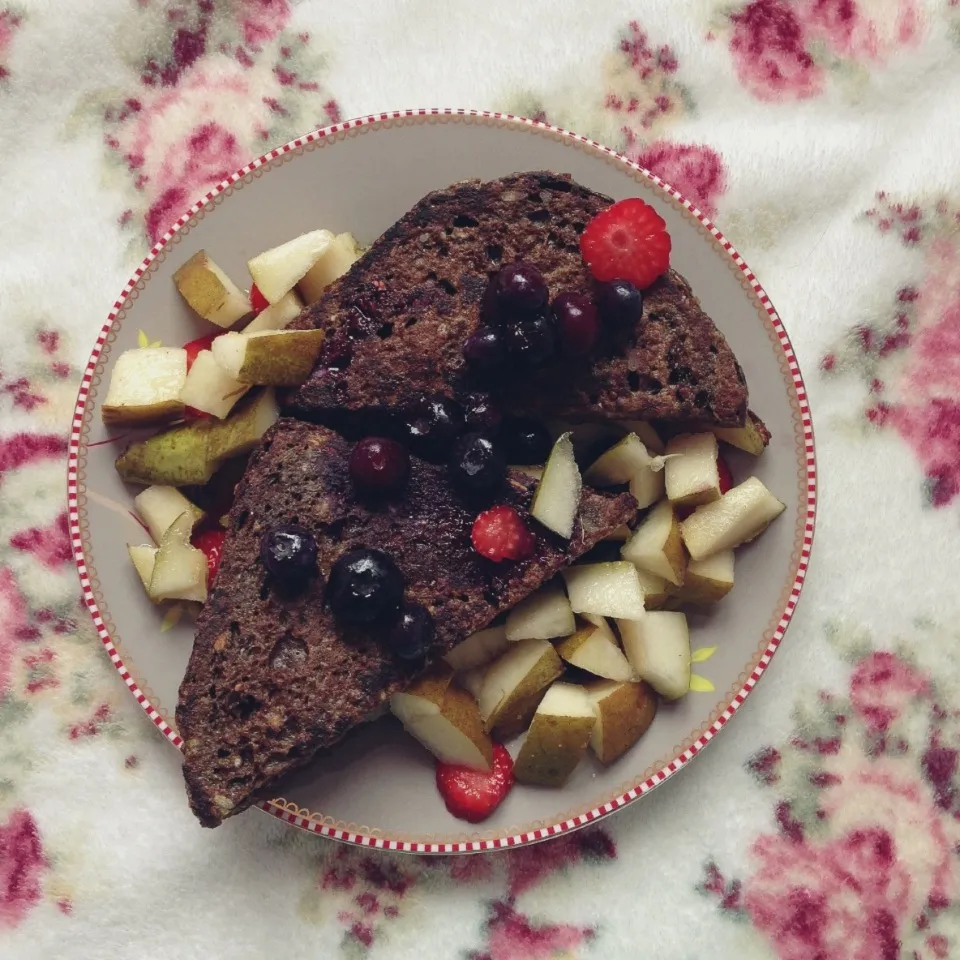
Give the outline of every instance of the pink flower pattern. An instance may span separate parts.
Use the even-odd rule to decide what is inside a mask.
[[[29,911],[40,900],[42,892],[42,878],[47,866],[38,829],[32,815],[23,808],[12,811],[5,823],[0,823],[0,926],[14,927],[21,922]]]
[[[10,71],[7,65],[7,61],[15,35],[23,23],[23,15],[8,8],[0,8],[0,83],[9,76]]]
[[[707,864],[700,890],[715,900],[723,912],[749,921],[782,960],[896,960],[903,955],[927,960],[951,955],[948,948],[959,945],[951,918],[960,898],[960,822],[957,817],[960,710],[945,711],[938,705],[935,681],[897,654],[879,649],[862,655],[854,665],[847,698],[821,693],[817,718],[783,746],[763,748],[747,765],[760,784],[779,791],[774,810],[778,833],[761,834],[751,846],[752,868],[746,879],[728,878],[714,861]]]
[[[846,63],[883,65],[898,48],[918,45],[924,33],[924,22],[918,0],[897,0],[871,5],[850,0],[754,0],[728,14],[731,27],[728,45],[739,81],[756,99],[769,101],[807,99],[822,94],[829,71],[839,69]]]
[[[726,171],[719,154],[711,147],[701,144],[678,144],[667,141],[657,141],[636,152],[627,152],[630,159],[654,173],[673,187],[708,216],[715,215],[717,199],[726,191]]]

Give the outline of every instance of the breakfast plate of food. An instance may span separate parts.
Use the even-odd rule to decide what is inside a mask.
[[[256,805],[293,825],[346,842],[410,852],[461,853],[531,843],[590,823],[640,798],[693,759],[739,709],[781,643],[800,594],[812,544],[817,493],[813,431],[802,379],[784,326],[752,272],[715,227],[670,186],[597,143],[541,123],[498,114],[435,110],[382,114],[323,129],[259,158],[200,200],[163,237],[121,293],[97,339],[80,390],[70,442],[68,492],[71,535],[84,596],[110,660],[158,729],[183,754],[184,802],[207,828]]]

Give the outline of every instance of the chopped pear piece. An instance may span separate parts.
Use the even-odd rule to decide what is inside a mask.
[[[637,501],[638,509],[646,509],[663,498],[665,494],[665,475],[663,469],[651,464],[639,472],[630,480],[629,491]]]
[[[576,628],[573,612],[560,582],[555,579],[521,601],[509,611],[506,621],[506,639],[511,642],[527,639],[550,639],[569,636]]]
[[[662,611],[651,611],[641,620],[617,620],[627,658],[641,679],[645,680],[658,692],[669,699],[676,699],[685,695],[689,689],[691,666],[691,655],[689,633],[686,617],[682,612]]]
[[[471,635],[447,653],[443,659],[458,674],[469,672],[478,667],[486,665],[507,649],[508,643],[505,625],[501,625],[487,628]]]
[[[631,492],[637,501],[640,509],[646,508],[661,498],[664,492],[664,475],[657,462],[636,434],[631,433],[621,439],[594,462],[584,474],[584,481],[594,486],[604,487],[629,483]]]
[[[109,424],[117,423],[143,425],[164,423],[183,417],[184,405],[180,395],[187,378],[187,352],[181,348],[152,347],[126,350],[119,355],[111,372],[109,388],[101,410],[103,422]]]
[[[214,352],[210,350],[202,350],[197,355],[187,376],[185,384],[181,392],[181,400],[189,406],[223,420],[238,401],[249,389],[249,385],[234,378],[216,361]],[[241,334],[227,333],[217,338],[218,341],[229,337],[241,337]]]
[[[209,481],[222,460],[245,453],[254,448],[268,428],[279,417],[273,391],[267,390],[245,403],[224,421],[199,421],[181,425],[129,445],[116,462],[118,473],[127,482],[176,486],[202,485]]]
[[[605,563],[587,564],[570,567],[562,571],[572,609],[576,613],[615,617],[643,617],[644,599],[636,569],[632,563],[619,561]]]
[[[451,684],[452,671],[448,668],[430,674],[406,691],[392,695],[390,699],[390,709],[400,720],[407,731],[417,739],[435,756],[443,762],[489,770],[492,764],[492,744],[484,728],[475,699],[465,690]]]
[[[770,433],[758,416],[751,411],[748,411],[747,422],[743,427],[727,428],[716,427],[711,429],[718,439],[734,447],[756,456],[761,455],[770,441]]]
[[[593,708],[584,688],[573,684],[557,682],[550,687],[536,711],[531,725],[514,765],[514,775],[518,782],[543,786],[560,787],[567,781],[587,749],[596,720]]]
[[[766,529],[770,522],[785,510],[785,505],[776,498],[757,477],[752,477],[728,491],[718,500],[697,508],[694,513],[680,524],[683,540],[692,558],[699,560],[723,550],[736,547],[755,538]]]
[[[247,453],[255,448],[266,431],[279,418],[279,411],[273,389],[268,388],[245,399],[244,403],[232,412],[226,420],[213,423],[208,426],[208,455],[219,464],[220,461]]]
[[[533,497],[530,510],[531,515],[548,529],[567,539],[572,536],[580,498],[582,484],[569,434],[563,434],[554,444]]]
[[[718,446],[716,437],[711,433],[684,434],[671,438],[667,446],[667,461],[664,470],[667,496],[676,506],[694,506],[714,501],[720,497],[720,482],[718,466]]]
[[[204,512],[184,496],[179,490],[172,486],[156,485],[146,488],[133,499],[137,512],[146,525],[154,541],[160,542],[167,529],[185,512],[192,516],[194,526],[204,518]]]
[[[667,609],[680,609],[687,605],[699,607],[709,606],[716,603],[729,593],[734,584],[734,551],[730,549],[715,553],[701,560],[690,559],[683,584],[672,593],[666,605]]]
[[[548,428],[554,440],[565,433],[570,433],[574,452],[578,463],[586,461],[590,462],[596,455],[596,451],[615,444],[626,432],[616,423],[604,422],[571,423],[559,420],[548,423]]]
[[[317,230],[302,235],[279,246],[266,251],[248,261],[248,269],[258,289],[269,303],[274,304],[287,294],[323,256],[334,239],[334,235],[328,230]]]
[[[621,557],[650,573],[662,577],[674,585],[682,584],[686,563],[686,557],[680,532],[680,526],[671,503],[665,500],[656,505],[638,526],[631,538],[621,550]]]
[[[635,680],[635,673],[620,648],[612,630],[604,617],[593,617],[588,615],[589,619],[584,619],[574,635],[557,645],[557,651],[563,660],[598,677],[620,681]]]
[[[217,338],[212,345],[212,353],[222,370],[242,383],[262,385],[295,386],[305,381],[311,373],[325,337],[324,330],[265,330],[253,333],[227,333]]]
[[[205,319],[222,328],[228,328],[252,311],[249,298],[202,249],[195,254],[174,273],[174,282],[182,297],[195,312]]]
[[[628,524],[623,524],[611,532],[603,538],[605,541],[626,542],[632,536],[633,530]]]
[[[456,675],[456,680],[459,685],[473,696],[478,702],[481,694],[485,677],[489,664],[483,664]]]
[[[495,730],[501,737],[508,738],[522,732],[528,725],[547,688],[563,672],[563,665],[552,644],[545,640],[530,639],[517,642],[487,668],[478,700],[486,731]]]
[[[311,304],[319,300],[326,288],[337,279],[348,271],[352,265],[360,256],[359,246],[351,233],[342,233],[337,235],[320,258],[297,283],[297,288],[307,304]]]
[[[201,485],[207,482],[216,470],[217,463],[208,456],[208,425],[201,423],[191,423],[172,428],[143,440],[131,443],[116,461],[116,468],[120,476],[125,482],[176,486]]]
[[[650,422],[634,420],[620,421],[620,426],[627,432],[635,433],[644,444],[647,449],[655,454],[662,455],[665,451],[664,443],[657,431]]]
[[[158,548],[152,545],[127,545],[128,553],[145,590],[149,591],[149,587],[153,572]]]
[[[666,580],[639,567],[636,567],[638,576],[644,595],[644,605],[647,610],[662,608],[673,588]]]
[[[599,761],[607,766],[621,757],[649,728],[655,716],[658,704],[657,697],[645,682],[627,682],[601,681],[587,686],[586,691],[597,720],[591,735],[591,748]]]
[[[186,510],[165,532],[160,542],[147,594],[155,601],[168,600],[183,600],[205,602],[207,593],[207,562],[204,553],[190,544],[190,537],[193,527],[193,514]]]
[[[297,317],[303,309],[303,305],[295,291],[290,291],[274,304],[270,305],[254,317],[249,324],[244,327],[243,332],[248,335],[258,332],[283,329]]]

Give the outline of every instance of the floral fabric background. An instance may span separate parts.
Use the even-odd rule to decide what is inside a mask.
[[[927,960],[960,956],[960,410],[960,7],[957,0],[613,0],[593,4],[429,2],[322,3],[317,0],[0,0],[0,790],[0,957],[35,958],[455,957],[476,960],[738,957],[790,960]],[[478,106],[539,116],[610,143],[658,173],[714,217],[762,279],[791,332],[812,399],[822,479],[818,540],[803,602],[773,667],[726,733],[687,771],[602,826],[524,851],[463,859],[414,859],[350,850],[300,834],[254,812],[202,834],[183,804],[176,757],[125,692],[79,603],[64,514],[66,436],[81,367],[112,300],[151,244],[194,198],[264,149],[339,118],[403,106]]]

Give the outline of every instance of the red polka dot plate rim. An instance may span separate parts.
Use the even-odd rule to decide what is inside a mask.
[[[469,853],[531,844],[582,827],[633,803],[682,769],[728,724],[771,663],[795,612],[810,560],[816,514],[817,476],[813,427],[802,376],[784,324],[752,271],[710,220],[666,183],[610,149],[565,130],[511,115],[467,110],[427,109],[392,112],[354,119],[316,131],[257,158],[197,201],[163,236],[123,288],[96,339],[79,391],[69,444],[68,511],[72,545],[85,601],[106,651],[128,689],[160,732],[179,749],[172,709],[193,638],[191,618],[175,620],[147,600],[127,557],[126,544],[145,540],[132,511],[132,493],[117,477],[113,462],[131,434],[102,426],[99,409],[112,365],[119,353],[143,340],[177,346],[209,331],[184,305],[171,282],[174,269],[203,248],[239,283],[249,257],[318,226],[371,242],[422,196],[464,178],[490,179],[520,170],[545,169],[572,174],[575,180],[616,199],[640,195],[665,218],[673,241],[672,263],[687,279],[738,355],[750,388],[752,405],[774,433],[770,447],[761,459],[734,450],[729,457],[735,480],[755,473],[788,506],[785,513],[758,541],[738,553],[735,590],[711,615],[691,617],[692,644],[700,654],[697,687],[678,702],[662,707],[648,733],[620,760],[606,769],[589,756],[562,790],[514,789],[489,821],[472,827],[451,817],[435,790],[432,760],[392,720],[367,724],[328,755],[291,775],[282,784],[284,795],[261,805],[272,816],[309,832],[360,846],[427,854]]]

